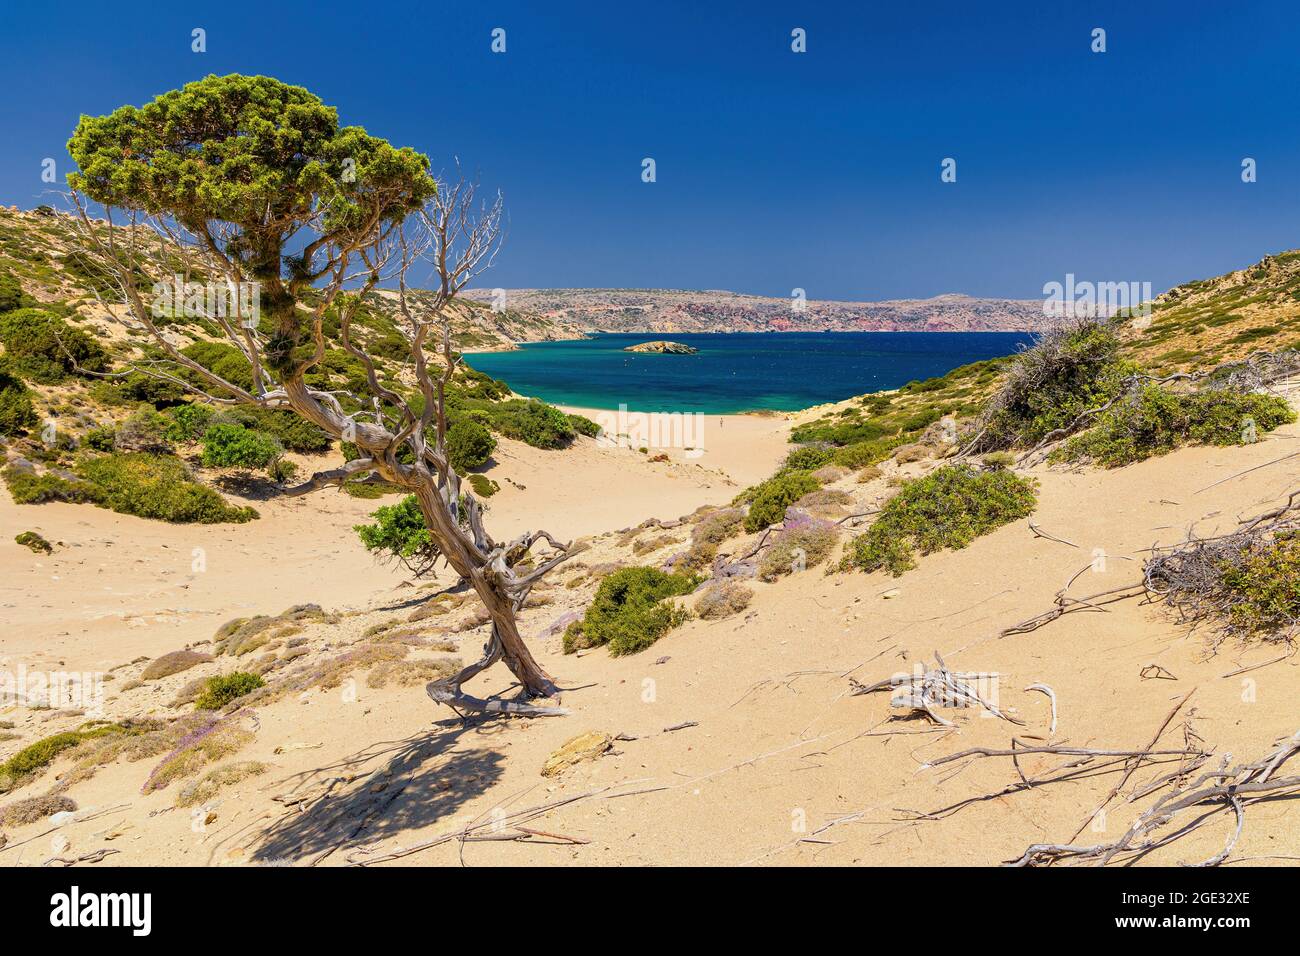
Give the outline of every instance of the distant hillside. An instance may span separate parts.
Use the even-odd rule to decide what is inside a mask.
[[[1060,321],[1044,313],[1042,301],[982,299],[952,293],[928,299],[863,302],[808,300],[801,311],[793,310],[791,299],[746,295],[723,291],[615,289],[506,289],[505,300],[509,307],[558,323],[571,324],[594,331],[674,333],[683,332],[836,331],[1032,331],[1049,327]],[[489,290],[469,290],[466,296],[487,303],[494,293]]]
[[[1128,351],[1143,363],[1164,371],[1206,368],[1256,352],[1300,347],[1300,251],[1290,251],[1268,256],[1252,266],[1217,277],[1184,283],[1155,298],[1150,317],[1126,320],[1122,329]]]
[[[24,212],[14,207],[0,207],[0,267],[21,281],[24,291],[40,304],[60,303],[83,310],[89,317],[104,318],[93,296],[96,280],[70,253],[75,227],[69,216],[46,207]],[[580,337],[583,332],[578,326],[510,308],[497,312],[479,302],[465,300],[452,310],[453,341],[457,347],[467,350],[510,349],[518,342]],[[396,293],[382,290],[371,294],[366,313],[357,318],[361,341],[392,340],[386,351],[396,356],[405,352],[396,336],[400,336],[396,322]],[[180,315],[169,327],[179,345],[211,337],[198,321],[188,322]],[[416,305],[432,293],[417,289],[411,295]]]

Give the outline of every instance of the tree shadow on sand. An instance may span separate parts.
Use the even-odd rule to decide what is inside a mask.
[[[402,740],[377,743],[330,765],[294,775],[278,785],[276,799],[290,807],[287,814],[271,826],[251,853],[252,862],[264,865],[312,865],[340,851],[418,830],[432,825],[491,788],[503,774],[504,757],[494,750],[453,749],[466,732],[491,732],[493,727],[481,725],[444,728],[434,736],[422,733]]]

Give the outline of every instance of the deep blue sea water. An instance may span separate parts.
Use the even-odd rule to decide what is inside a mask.
[[[730,413],[760,409],[795,410],[868,392],[896,388],[912,380],[934,377],[969,362],[1012,354],[1033,338],[1023,333],[852,332],[850,333],[754,333],[598,334],[589,339],[525,344],[515,351],[465,354],[470,366],[508,383],[516,392],[559,404],[612,410],[623,404],[636,411]],[[623,347],[661,338],[699,348],[695,355],[665,355],[622,352]]]

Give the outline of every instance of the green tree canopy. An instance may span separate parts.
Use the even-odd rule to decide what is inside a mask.
[[[291,369],[288,354],[307,337],[297,306],[309,287],[335,270],[347,253],[372,240],[388,223],[399,222],[436,193],[427,157],[409,148],[397,148],[355,126],[340,126],[336,111],[307,90],[266,76],[210,76],[161,95],[143,107],[125,106],[99,118],[83,115],[67,147],[80,169],[68,177],[71,188],[100,204],[175,221],[196,236],[201,246],[219,252],[247,278],[260,283],[260,305],[273,333],[267,361],[284,373],[302,372],[304,362]]]
[[[99,203],[171,217],[201,235],[213,219],[241,227],[246,254],[279,253],[284,240],[307,222],[318,222],[323,233],[337,239],[362,236],[380,222],[401,218],[435,193],[426,157],[409,148],[397,148],[355,126],[339,126],[337,111],[304,89],[265,76],[210,76],[162,95],[143,107],[124,106],[103,117],[83,116],[67,147],[80,169],[68,177],[71,185]],[[261,263],[278,271],[279,262]]]

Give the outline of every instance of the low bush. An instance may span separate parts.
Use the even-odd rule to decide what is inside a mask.
[[[847,568],[855,567],[868,572],[883,568],[896,576],[915,566],[915,553],[925,555],[945,548],[962,549],[976,538],[1009,522],[1032,514],[1036,501],[1034,483],[1009,471],[976,471],[965,464],[940,468],[926,476],[905,482],[898,493],[888,501],[870,528],[852,541],[841,565]]]
[[[15,536],[14,540],[18,544],[27,548],[33,552],[49,554],[53,553],[53,547],[48,540],[36,532],[32,531],[25,531]]]
[[[222,789],[264,772],[268,768],[265,764],[254,761],[241,761],[217,768],[209,772],[199,779],[181,788],[176,797],[176,806],[184,808],[200,805],[213,799]]]
[[[35,304],[33,300],[23,292],[20,282],[7,270],[0,270],[0,314],[14,311],[25,307],[29,307]]]
[[[231,715],[220,717],[196,713],[174,722],[166,734],[159,734],[150,749],[151,754],[162,743],[173,744],[172,748],[153,769],[140,790],[145,794],[164,789],[176,780],[196,773],[205,766],[237,751],[253,739],[253,733],[244,726],[245,716],[241,710]]]
[[[487,498],[496,494],[499,489],[498,483],[481,474],[475,473],[468,476],[468,481],[474,493],[480,498]]]
[[[1101,406],[1120,394],[1137,368],[1119,357],[1119,340],[1110,328],[1089,319],[1043,333],[1034,346],[1014,358],[1003,382],[986,407],[979,426],[977,450],[988,451],[1033,446],[1051,432],[1074,427],[1082,412]]]
[[[130,732],[121,725],[91,721],[74,730],[58,733],[36,741],[21,750],[0,765],[0,792],[5,792],[42,770],[61,754],[87,741],[106,736]]]
[[[61,812],[75,812],[78,808],[76,803],[64,794],[47,794],[42,796],[15,801],[0,808],[0,827],[21,827]]]
[[[233,421],[272,439],[286,450],[306,454],[320,454],[332,448],[332,439],[328,434],[311,422],[289,409],[269,409],[242,406],[231,409],[226,415]]]
[[[265,687],[265,681],[258,675],[238,671],[210,678],[206,682],[204,691],[195,702],[195,709],[200,710],[218,710],[260,688]]]
[[[695,604],[695,611],[700,618],[714,620],[729,617],[744,610],[749,604],[753,596],[753,590],[738,581],[728,579],[711,583],[703,589]]]
[[[446,430],[446,449],[449,460],[453,468],[461,473],[480,467],[488,461],[497,444],[488,428],[476,421],[465,419],[456,422]]]
[[[108,369],[108,356],[104,349],[91,337],[50,312],[34,308],[22,308],[0,315],[0,341],[15,369],[27,379],[43,384],[55,384],[67,378],[78,367],[91,372],[102,372]]]
[[[286,484],[291,481],[297,476],[299,469],[295,463],[282,457],[277,457],[268,464],[266,471],[268,479],[277,484]]]
[[[115,429],[108,427],[94,427],[87,431],[82,440],[84,445],[93,450],[103,452],[111,452],[114,448],[116,434]]]
[[[686,611],[667,601],[671,597],[689,593],[698,585],[699,579],[693,575],[667,573],[652,567],[635,566],[616,570],[602,580],[582,620],[571,623],[564,633],[564,652],[570,653],[583,648],[604,645],[616,656],[643,650],[687,618]]]
[[[568,414],[566,416],[570,424],[578,434],[594,438],[599,435],[601,428],[597,423],[583,416],[575,414]]]
[[[99,501],[99,491],[87,482],[69,479],[51,474],[38,475],[33,471],[24,470],[10,465],[3,471],[2,476],[13,499],[18,504],[37,504],[52,501],[60,501],[74,503]]]
[[[819,489],[820,483],[808,473],[796,471],[778,474],[747,492],[750,507],[745,519],[744,527],[747,532],[758,532],[783,519],[787,508],[804,495]]]
[[[65,482],[69,490],[58,492],[83,496],[64,500],[89,500],[116,512],[177,523],[243,523],[259,516],[253,508],[230,505],[218,492],[195,481],[182,460],[173,456],[142,453],[116,453],[86,458],[77,464],[76,472],[85,482],[81,484]],[[52,477],[47,475],[38,480],[44,481]]]
[[[174,442],[199,442],[206,432],[218,419],[219,413],[214,409],[205,405],[188,403],[172,408],[168,413],[169,422],[165,430],[165,437]]]
[[[782,471],[811,471],[819,468],[831,462],[836,452],[835,448],[825,444],[813,444],[800,447],[788,453],[781,466]]]
[[[253,385],[252,367],[241,351],[233,345],[226,342],[208,341],[198,341],[182,348],[181,353],[232,384],[244,389],[251,389]],[[206,378],[191,370],[182,368],[178,373],[193,385],[209,390],[213,387]]]
[[[692,528],[692,543],[703,543],[717,545],[740,533],[745,517],[744,512],[738,508],[723,508],[707,512]]]
[[[22,434],[36,427],[38,420],[31,398],[30,391],[9,361],[0,355],[0,435]]]
[[[283,450],[276,440],[260,432],[250,430],[240,424],[220,423],[209,426],[202,438],[203,449],[201,461],[205,467],[229,467],[247,469],[264,469],[281,456]]]
[[[1271,542],[1242,546],[1232,560],[1222,562],[1222,584],[1228,596],[1228,616],[1231,626],[1240,632],[1253,635],[1282,636],[1289,639],[1300,621],[1300,534],[1293,532],[1274,538]]]
[[[1214,389],[1187,394],[1178,394],[1158,385],[1148,385],[1103,413],[1092,428],[1072,438],[1052,455],[1055,461],[1075,461],[1089,460],[1108,467],[1121,466],[1166,453],[1185,444],[1233,445],[1252,442],[1261,434],[1296,419],[1286,400],[1276,396]]]
[[[847,509],[853,502],[852,496],[847,491],[831,488],[823,488],[804,495],[795,501],[791,507],[821,518],[841,518],[847,513]]]
[[[546,449],[562,448],[569,444],[578,432],[574,425],[565,414],[553,406],[534,399],[514,399],[501,402],[482,402],[475,405],[475,418],[507,438],[518,440],[535,447]]]
[[[170,451],[170,445],[165,436],[165,432],[170,423],[169,419],[150,408],[146,407],[138,410],[115,428],[113,438],[112,449],[127,452],[152,452],[157,453]]]
[[[182,672],[201,663],[213,661],[213,657],[207,654],[187,649],[183,649],[161,655],[150,662],[141,674],[141,681],[147,681],[156,680]]]
[[[785,525],[773,538],[769,547],[764,550],[758,569],[759,578],[768,581],[818,565],[828,557],[838,537],[838,528],[833,523],[813,518],[799,511],[791,514]]]
[[[383,559],[398,561],[418,576],[431,571],[440,553],[425,523],[424,516],[414,495],[408,495],[396,504],[379,507],[372,515],[374,524],[353,526],[365,549]]]

